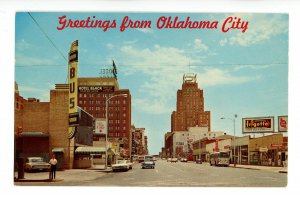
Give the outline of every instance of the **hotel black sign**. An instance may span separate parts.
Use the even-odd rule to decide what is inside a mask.
[[[78,92],[81,93],[90,93],[105,92],[113,92],[114,90],[114,86],[78,86]]]

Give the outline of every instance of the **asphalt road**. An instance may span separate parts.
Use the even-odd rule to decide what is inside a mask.
[[[135,164],[132,170],[125,172],[111,172],[105,173],[94,170],[85,171],[87,170],[79,170],[75,173],[83,176],[73,179],[66,176],[65,175],[63,181],[51,182],[37,182],[29,183],[31,182],[18,183],[18,185],[43,186],[105,186],[103,187],[111,186],[132,187],[130,186],[139,187],[174,187],[178,186],[183,187],[285,187],[287,184],[287,174],[284,174],[260,170],[252,170],[228,167],[215,167],[208,164],[197,164],[193,162],[184,163],[184,162],[171,163],[164,160],[157,160],[155,169],[142,169],[140,164]],[[94,177],[88,177],[89,174]]]
[[[206,164],[187,163],[181,162],[173,163],[159,160],[156,163],[155,169],[141,169],[140,165],[136,164],[132,170],[127,172],[109,173],[100,179],[90,183],[90,185],[111,186],[120,186],[163,187],[171,187],[175,186],[188,187],[285,187],[287,184],[287,174],[274,173],[272,172],[257,170],[251,170],[227,167],[217,167]]]

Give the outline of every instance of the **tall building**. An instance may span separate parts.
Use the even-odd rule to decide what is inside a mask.
[[[210,111],[204,111],[204,96],[203,91],[198,87],[197,78],[196,74],[185,74],[183,77],[182,89],[177,91],[177,98],[176,111],[173,111],[171,117],[171,132],[176,131],[187,131],[189,127],[193,127],[197,126],[202,127],[207,127],[210,132]]]
[[[116,78],[78,78],[78,106],[85,110],[89,113],[95,118],[106,119],[106,102],[109,98],[108,105],[108,114],[107,112],[108,120],[108,141],[111,143],[118,143],[121,148],[127,149],[128,155],[129,155],[130,132],[131,126],[131,97],[129,89],[119,89],[119,85]],[[95,138],[105,140],[104,137],[99,137],[99,136]],[[126,94],[126,97],[122,96],[117,96],[115,95]]]

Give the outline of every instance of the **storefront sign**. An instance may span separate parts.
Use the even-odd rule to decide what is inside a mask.
[[[95,133],[98,134],[104,134],[104,136],[107,132],[107,126],[106,119],[96,119],[95,122]]]
[[[243,133],[270,133],[274,132],[274,117],[258,117],[254,118],[243,118],[242,121],[242,125]]]
[[[77,89],[78,83],[77,79],[78,65],[78,40],[77,40],[72,43],[72,44],[70,48],[69,57],[68,72],[69,92],[69,133],[68,138],[71,139],[73,138],[77,130],[76,129],[76,125],[77,125],[74,116],[76,117],[77,109]],[[71,123],[70,121],[71,118]]]
[[[268,152],[268,148],[266,147],[260,147],[259,150],[261,152]]]
[[[274,148],[279,148],[283,146],[282,144],[271,144],[271,147]]]
[[[278,132],[287,132],[288,130],[288,116],[278,116]]]

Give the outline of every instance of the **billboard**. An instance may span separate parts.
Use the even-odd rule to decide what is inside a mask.
[[[107,126],[106,119],[96,119],[95,122],[95,133],[98,134],[104,134],[104,136],[107,132]]]
[[[242,127],[243,133],[273,133],[274,131],[274,117],[270,117],[272,116],[268,117],[261,117],[247,118],[243,118],[242,121]]]
[[[288,130],[288,116],[278,116],[278,132],[287,132]]]

